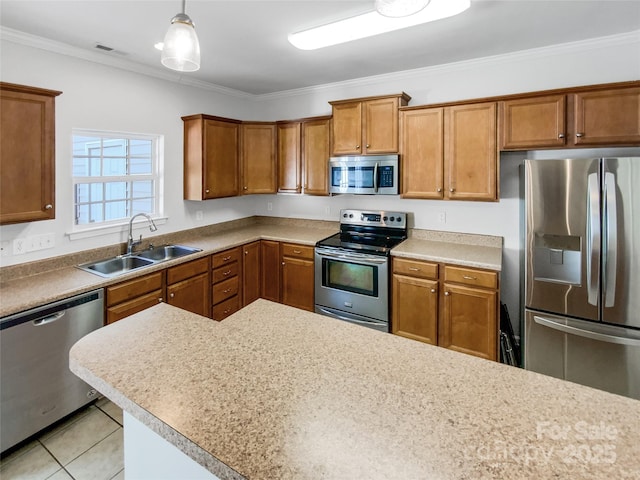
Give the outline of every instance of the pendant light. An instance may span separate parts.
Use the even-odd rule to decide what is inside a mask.
[[[161,63],[166,67],[177,71],[188,72],[197,71],[200,67],[200,49],[198,40],[193,23],[189,16],[185,14],[185,6],[186,0],[182,0],[182,13],[178,13],[172,18],[171,23],[164,39],[164,44],[161,57]]]
[[[425,8],[429,4],[430,0],[376,0],[375,5],[376,11],[380,14],[387,17],[400,17],[409,16],[419,12]]]

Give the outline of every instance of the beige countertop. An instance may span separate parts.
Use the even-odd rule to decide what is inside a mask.
[[[278,223],[262,223],[226,229],[222,226],[213,233],[178,235],[175,242],[202,249],[203,251],[177,259],[142,268],[126,274],[107,279],[78,269],[69,265],[69,257],[61,257],[58,264],[56,259],[30,264],[24,268],[25,275],[6,280],[4,274],[0,283],[0,317],[9,315],[98,288],[101,288],[230,248],[261,239],[313,245],[318,241],[337,232],[339,228],[338,224],[309,220],[283,219]],[[484,268],[500,271],[502,258],[502,238],[498,237],[417,230],[412,230],[410,238],[392,250],[392,255],[444,262],[466,266]],[[72,265],[106,258],[110,255],[103,254],[96,258],[84,258],[81,253],[72,257]],[[39,264],[47,265],[40,271]],[[121,253],[118,249],[114,254]]]
[[[220,478],[279,479],[565,479],[640,478],[640,402],[631,399],[369,329],[264,300],[258,300],[220,323],[162,304],[94,332],[80,340],[70,351],[70,369],[136,418]]]

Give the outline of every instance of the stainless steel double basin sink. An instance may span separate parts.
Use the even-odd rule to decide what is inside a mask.
[[[180,245],[166,245],[159,247],[152,247],[148,249],[130,254],[122,255],[98,261],[85,263],[77,266],[78,268],[102,277],[109,278],[121,275],[135,270],[167,261],[201,251],[201,249]]]

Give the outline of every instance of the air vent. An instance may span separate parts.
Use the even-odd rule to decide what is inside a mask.
[[[129,54],[128,53],[114,49],[114,48],[98,43],[95,44],[95,49],[99,50],[106,53],[122,56],[126,56]]]
[[[96,43],[95,48],[101,50],[108,52],[110,52],[114,51],[114,49],[105,45],[97,44]]]

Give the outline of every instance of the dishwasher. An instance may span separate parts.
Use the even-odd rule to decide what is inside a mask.
[[[8,449],[95,399],[99,395],[94,389],[74,375],[69,369],[69,349],[83,336],[103,326],[103,290],[99,289],[5,317],[0,319],[0,453]]]

